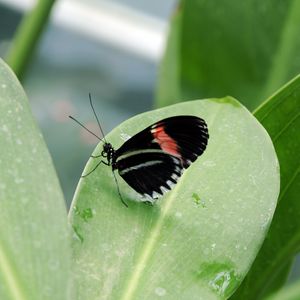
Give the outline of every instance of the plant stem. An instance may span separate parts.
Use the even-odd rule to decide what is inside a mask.
[[[7,55],[6,60],[15,73],[17,77],[21,80],[27,68],[41,34],[47,23],[50,13],[52,7],[55,1],[56,0],[38,0],[35,6],[28,14],[24,16],[18,28],[14,38],[10,49]]]

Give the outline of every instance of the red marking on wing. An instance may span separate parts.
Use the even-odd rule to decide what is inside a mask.
[[[176,141],[169,136],[165,131],[163,126],[159,126],[159,127],[152,129],[152,133],[155,140],[160,146],[162,150],[172,155],[179,157],[181,157],[178,148]]]

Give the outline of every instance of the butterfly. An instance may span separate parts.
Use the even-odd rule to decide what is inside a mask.
[[[112,167],[113,175],[116,170],[127,184],[138,193],[149,199],[153,199],[151,202],[164,194],[171,189],[177,182],[185,169],[187,169],[206,149],[209,137],[207,125],[203,119],[192,115],[179,115],[160,120],[151,125],[139,132],[123,143],[121,147],[116,149],[108,142],[104,139],[103,149],[100,155],[92,156],[94,158],[102,158],[93,169],[82,177],[90,175],[101,163]],[[101,131],[103,133],[98,118],[96,114],[90,96],[90,104],[93,110]],[[95,136],[97,136],[74,118],[69,116]],[[118,188],[119,194],[124,205],[128,206],[123,199]]]

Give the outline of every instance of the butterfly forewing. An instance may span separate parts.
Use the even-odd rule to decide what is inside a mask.
[[[166,191],[171,189],[172,185],[176,183],[178,178],[180,177],[184,168],[186,168],[201,155],[207,146],[208,136],[207,125],[203,119],[193,116],[177,116],[164,119],[158,122],[153,124],[135,135],[123,144],[115,153],[115,162],[112,167],[118,170],[121,177],[135,190],[139,193],[148,195],[153,198],[157,195],[161,195]]]

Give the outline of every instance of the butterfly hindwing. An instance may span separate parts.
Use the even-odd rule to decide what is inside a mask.
[[[139,193],[148,195],[153,198],[157,195],[161,195],[165,191],[171,189],[172,185],[176,183],[178,178],[181,176],[183,169],[188,168],[191,163],[196,160],[198,156],[202,154],[207,145],[208,137],[207,125],[203,119],[193,116],[177,116],[168,118],[155,123],[133,136],[120,147],[115,153],[115,162],[112,169],[117,169],[121,177],[135,190]]]
[[[181,175],[183,168],[180,159],[170,155],[160,150],[145,150],[140,152],[136,151],[122,156],[117,160],[117,167],[120,175],[134,190],[143,195],[148,195],[153,198],[156,198],[161,195],[166,191],[171,189]]]

